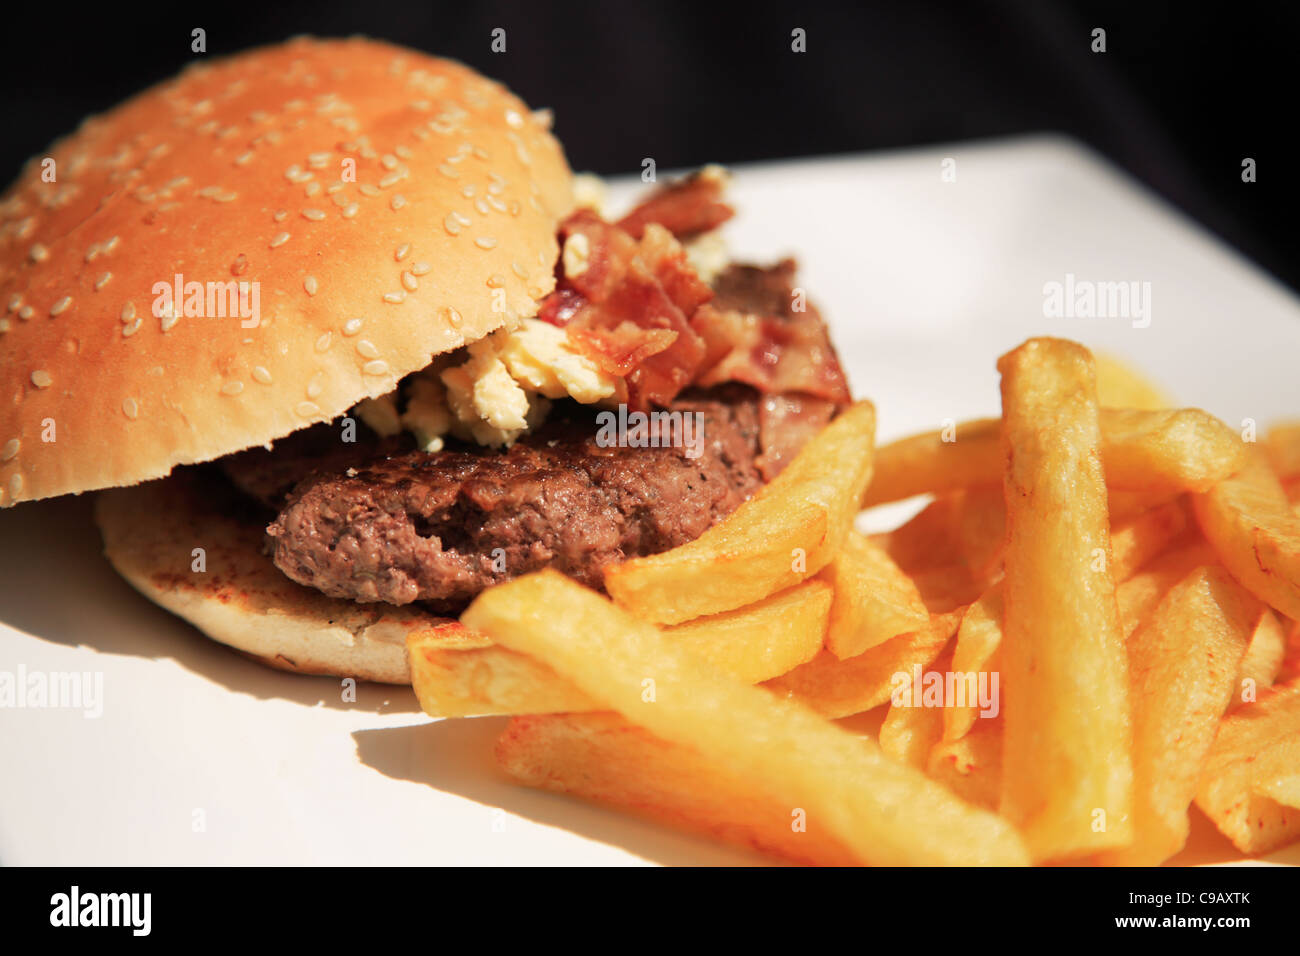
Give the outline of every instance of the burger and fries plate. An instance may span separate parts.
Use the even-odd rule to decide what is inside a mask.
[[[731,195],[742,215],[725,230],[737,259],[799,255],[802,282],[821,305],[860,398],[776,482],[707,536],[665,558],[639,559],[610,576],[609,591],[633,614],[555,575],[538,575],[486,592],[465,618],[494,642],[457,633],[426,634],[412,644],[417,689],[429,707],[542,715],[429,722],[406,689],[363,684],[345,701],[337,681],[272,673],[204,640],[129,590],[103,562],[86,500],[58,499],[0,514],[0,657],[35,670],[103,673],[103,713],[10,710],[0,742],[0,859],[10,863],[754,863],[775,860],[563,795],[518,786],[501,773],[492,751],[521,779],[579,790],[803,860],[833,863],[1014,863],[1085,855],[1120,864],[1164,859],[1180,842],[1187,793],[1232,829],[1270,800],[1295,801],[1295,745],[1267,737],[1296,716],[1288,699],[1211,743],[1245,660],[1259,680],[1296,663],[1286,621],[1236,582],[1300,616],[1285,542],[1254,529],[1286,524],[1274,479],[1255,458],[1271,423],[1300,416],[1292,359],[1300,349],[1300,301],[1073,143],[1036,138],[882,156],[739,168]],[[886,708],[890,676],[911,669],[997,671],[1023,688],[994,719],[969,708]],[[1045,318],[1043,285],[1067,279],[1150,283],[1150,318]],[[1244,860],[1200,810],[1191,812],[1191,835],[1174,864]],[[1101,411],[1087,400],[1088,354],[1065,344],[1018,345],[1043,334],[1084,342],[1100,359],[1100,404],[1146,407],[1135,414]],[[1009,542],[1002,547],[1002,440],[1015,448]],[[963,489],[930,505],[896,497],[957,480]],[[1128,813],[1084,828],[1060,824],[1116,808],[1132,792]],[[1147,382],[1173,403],[1216,415],[1160,413]],[[1273,764],[1253,777],[1233,755],[1259,751]],[[862,488],[888,502],[853,521]],[[1262,441],[1245,452],[1235,438],[1251,419]],[[1298,843],[1262,858],[1300,864]],[[943,158],[957,159],[958,182],[940,180]],[[997,765],[1016,768],[1014,787],[994,780]],[[905,436],[949,431],[957,436],[892,444]],[[1204,760],[1217,770],[1212,786],[1195,779]],[[1131,662],[1135,693],[1113,678]],[[767,679],[777,698],[747,686]],[[1208,527],[1213,549],[1190,532]]]

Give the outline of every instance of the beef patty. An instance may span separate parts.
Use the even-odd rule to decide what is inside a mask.
[[[601,447],[594,410],[568,402],[558,403],[547,423],[503,452],[479,448],[373,458],[340,472],[318,472],[299,484],[267,531],[274,561],[289,578],[330,595],[365,602],[433,602],[445,608],[464,603],[488,586],[549,566],[593,587],[602,588],[604,567],[627,558],[661,552],[694,539],[752,495],[763,482],[754,461],[759,452],[758,395],[745,386],[726,386],[704,392],[684,392],[672,410],[703,413],[703,452],[692,459],[684,447]]]

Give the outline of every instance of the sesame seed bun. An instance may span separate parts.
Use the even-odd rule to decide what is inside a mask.
[[[192,472],[182,472],[162,480],[101,493],[96,499],[95,516],[103,536],[106,556],[118,572],[144,596],[194,625],[208,636],[268,665],[297,673],[330,675],[398,684],[410,684],[405,642],[410,634],[447,626],[449,621],[418,609],[329,598],[313,589],[291,582],[262,551],[263,522],[239,519],[219,486]],[[195,548],[201,548],[202,565],[196,565]]]
[[[570,170],[546,123],[507,90],[459,64],[375,41],[303,39],[197,65],[82,126],[29,165],[0,201],[0,504],[130,484],[165,475],[177,464],[207,461],[336,417],[362,398],[382,394],[437,355],[483,336],[517,316],[529,315],[553,286],[557,222],[572,206]],[[157,284],[173,285],[178,272],[186,283],[256,282],[260,319],[184,314],[184,301],[169,313]]]

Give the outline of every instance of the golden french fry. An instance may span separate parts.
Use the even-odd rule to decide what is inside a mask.
[[[1300,808],[1278,802],[1270,793],[1284,794],[1274,781],[1288,770],[1293,773],[1300,759],[1300,684],[1263,693],[1258,701],[1244,707],[1222,721],[1197,789],[1196,804],[1242,853],[1263,853],[1300,839]]]
[[[1099,448],[1109,489],[1158,492],[1204,491],[1241,468],[1245,452],[1237,434],[1216,418],[1198,409],[1141,410],[1105,408],[1100,411],[1101,443]],[[865,507],[924,494],[942,494],[973,485],[995,483],[1001,472],[998,420],[984,419],[957,426],[953,429],[914,436],[882,446],[876,451],[875,475],[863,501]]]
[[[996,483],[1001,471],[1001,456],[999,445],[1000,419],[979,419],[941,430],[900,439],[877,449],[873,475],[863,502],[863,507],[901,500],[921,494],[942,495],[971,485]]]
[[[530,786],[573,794],[588,800],[621,808],[669,825],[702,833],[720,840],[773,853],[801,863],[837,866],[854,864],[855,856],[814,819],[805,829],[798,828],[790,806],[780,795],[761,791],[754,782],[718,766],[688,744],[667,742],[611,713],[575,715],[527,716],[513,719],[496,745],[498,764],[516,780]]]
[[[1112,527],[1137,517],[1141,514],[1180,498],[1181,492],[1165,490],[1149,491],[1141,491],[1110,489],[1108,495],[1108,509]]]
[[[657,629],[557,572],[542,571],[492,588],[480,595],[463,614],[462,623],[515,650],[542,659],[566,680],[663,740],[693,747],[715,771],[744,781],[794,811],[803,810],[809,827],[821,827],[859,860],[887,865],[1018,864],[1027,859],[1015,829],[997,816],[965,804],[915,770],[890,760],[870,741],[860,739],[801,706],[717,673],[686,652],[676,649]]]
[[[1111,530],[1111,557],[1113,577],[1119,583],[1133,576],[1137,571],[1162,552],[1185,531],[1189,523],[1187,508],[1181,498],[1141,513],[1119,524],[1113,524]]]
[[[951,789],[955,794],[973,805],[996,811],[1000,800],[1003,726],[1000,718],[980,720],[969,733],[956,740],[941,740],[933,746],[927,762],[927,775]]]
[[[1300,517],[1293,512],[1277,479],[1259,454],[1251,454],[1245,467],[1204,494],[1193,497],[1193,506],[1202,531],[1227,569],[1256,596],[1292,619],[1300,618]]]
[[[1080,345],[1056,339],[1033,339],[1001,358],[1008,534],[1004,626],[1002,649],[1004,734],[1001,812],[1020,827],[1034,860],[1069,858],[1128,843],[1132,787],[1127,669],[1111,571],[1095,557],[1109,552],[1106,489],[1102,473],[1095,377],[1090,353]]]
[[[1002,485],[971,486],[962,493],[962,506],[958,524],[958,536],[964,561],[977,581],[988,581],[1000,574],[1002,555],[1005,545],[1006,508]]]
[[[839,658],[853,657],[898,635],[916,630],[928,624],[929,613],[915,584],[894,562],[885,550],[857,531],[851,530],[838,554],[820,574],[835,590],[825,644],[826,649]]]
[[[657,555],[634,559],[608,568],[604,581],[612,598],[645,620],[669,624],[741,607],[771,595],[817,573],[835,556],[850,528],[871,473],[876,411],[869,402],[860,402],[847,409],[811,439],[781,474],[727,518],[694,541]]]
[[[796,700],[828,718],[840,718],[867,711],[889,700],[896,674],[911,674],[915,666],[925,667],[934,661],[944,649],[955,631],[960,617],[959,612],[932,616],[929,624],[916,632],[900,635],[859,655],[841,660],[826,650],[798,668],[761,685],[779,696]]]
[[[1284,482],[1292,482],[1300,478],[1300,421],[1278,424],[1269,429],[1263,443],[1263,451],[1277,477]]]
[[[1257,699],[1261,690],[1272,686],[1281,671],[1287,651],[1287,635],[1280,618],[1267,606],[1261,607],[1239,668],[1233,698],[1229,708],[1230,712]]]
[[[413,687],[424,711],[432,716],[446,717],[581,712],[603,709],[598,703],[561,678],[546,664],[497,644],[456,622],[446,627],[412,636],[408,641]],[[665,630],[666,639],[714,668],[747,683],[757,683],[783,674],[814,657],[823,647],[832,600],[832,587],[819,580],[810,580],[745,608],[697,619]]]
[[[924,678],[919,688],[914,685],[912,673],[896,681],[890,705],[879,732],[879,747],[892,758],[924,771],[932,748],[943,736],[943,701],[927,701],[924,696],[925,683]],[[952,669],[951,655],[946,652],[932,664],[932,673],[947,675]]]
[[[1133,842],[1100,854],[1099,861],[1113,865],[1150,866],[1159,864],[1184,848],[1189,830],[1188,811],[1222,716],[1233,696],[1238,670],[1261,605],[1220,567],[1200,567],[1174,586],[1156,608],[1149,623],[1139,629],[1128,644],[1133,726]]]
[[[1172,407],[1174,403],[1163,390],[1121,359],[1115,356],[1098,352],[1095,356],[1097,376],[1099,403],[1104,407],[1128,408],[1154,410]]]
[[[1003,638],[1004,580],[993,585],[965,610],[958,629],[954,646],[952,667],[955,672],[963,674],[994,674],[1000,672],[1000,648]],[[968,699],[965,703],[945,707],[943,715],[943,738],[948,741],[956,741],[967,735],[975,725],[980,716],[980,701]]]
[[[1145,622],[1159,602],[1170,589],[1196,567],[1216,563],[1218,558],[1206,542],[1199,540],[1175,548],[1153,560],[1149,565],[1118,584],[1116,590],[1117,603],[1123,632],[1127,641],[1141,624]]]

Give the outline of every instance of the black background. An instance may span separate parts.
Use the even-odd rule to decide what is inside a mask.
[[[299,34],[346,35],[359,32],[457,58],[510,85],[533,106],[551,106],[573,167],[607,173],[638,172],[642,157],[653,156],[660,168],[890,148],[1043,130],[1066,132],[1093,146],[1296,288],[1300,283],[1287,147],[1295,138],[1296,49],[1300,16],[1292,2],[1222,4],[1016,0],[838,4],[757,1],[737,7],[702,3],[526,2],[389,4],[359,0],[270,4],[232,1],[221,5],[58,7],[37,2],[6,10],[0,32],[1,177],[12,178],[23,162],[81,119],[172,73],[192,59],[190,30],[204,27],[210,57]],[[496,55],[489,47],[493,27],[507,29],[507,51]],[[1257,159],[1259,182],[1241,183],[1242,158]],[[1107,53],[1090,52],[1092,28],[1107,29]],[[807,53],[791,52],[791,29],[807,30]]]

